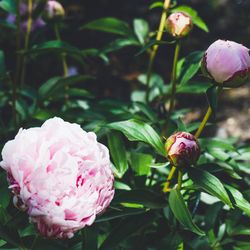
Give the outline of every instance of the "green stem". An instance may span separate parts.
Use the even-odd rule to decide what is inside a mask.
[[[176,169],[173,165],[169,173],[167,180],[164,185],[163,192],[168,192],[169,191],[169,187],[172,179],[175,173]]]
[[[63,72],[63,76],[66,77],[68,76],[68,67],[67,63],[66,56],[65,54],[61,54],[61,59]],[[61,41],[61,37],[58,25],[56,22],[54,25],[54,30],[56,38],[59,41]]]
[[[209,119],[212,113],[212,110],[210,106],[209,107],[201,123],[200,124],[199,128],[198,129],[195,134],[195,138],[198,138],[204,129],[207,123],[207,122]]]
[[[183,173],[180,171],[178,171],[178,184],[177,189],[180,190],[182,185],[182,181]]]
[[[149,57],[149,61],[148,65],[147,74],[146,87],[147,85],[146,94],[146,101],[148,104],[149,100],[150,81],[152,70],[154,62],[159,45],[154,45],[153,48],[150,53]],[[161,41],[164,30],[165,23],[167,18],[167,12],[169,8],[170,2],[170,0],[165,0],[164,3],[164,5],[161,17],[159,26],[156,37],[156,41]]]
[[[177,74],[177,66],[180,50],[180,41],[177,41],[174,54],[173,65],[171,79],[172,87],[171,91],[170,104],[166,121],[164,128],[165,128],[163,132],[167,129],[171,116],[175,106],[175,99],[177,84],[176,78]]]
[[[20,53],[18,53],[21,47],[21,24],[20,7],[20,0],[16,0],[16,9],[17,7],[16,22],[17,29],[16,32],[16,68],[14,81],[16,86],[17,85],[19,77],[20,71],[21,57]]]
[[[32,25],[32,13],[33,5],[32,0],[28,0],[28,16],[27,27],[25,35],[24,44],[24,53],[26,53],[28,49],[29,45],[30,36]],[[24,82],[25,78],[26,70],[26,58],[24,54],[22,57],[21,73],[20,76],[20,85],[22,86]]]

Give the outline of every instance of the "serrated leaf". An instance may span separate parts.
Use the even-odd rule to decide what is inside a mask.
[[[164,145],[160,137],[152,127],[148,124],[144,122],[138,120],[130,119],[132,120],[128,120],[119,122],[115,122],[107,125],[109,128],[121,131],[130,141],[141,141],[146,143],[152,146],[156,151],[158,153],[164,156],[166,155]]]
[[[214,196],[218,198],[226,204],[231,207],[233,207],[233,206],[229,197],[223,185],[219,179],[215,176],[208,172],[207,171],[196,168],[191,168],[191,166],[188,170],[189,177],[191,178],[195,185],[199,186],[201,188],[205,191]]]
[[[127,170],[128,168],[128,166],[126,154],[126,150],[120,133],[116,131],[111,131],[108,135],[108,145],[110,150],[111,156],[114,162],[118,175],[118,177],[122,178],[122,177]]]
[[[178,221],[185,227],[191,231],[199,235],[205,235],[205,234],[193,221],[190,213],[181,194],[179,190],[175,189],[173,189],[170,191],[169,200],[169,205],[173,213]]]
[[[197,11],[190,7],[185,5],[182,5],[177,7],[173,9],[172,8],[172,12],[178,12],[182,11],[185,12],[191,16],[192,18],[193,23],[198,27],[206,32],[209,32],[209,30],[206,24],[201,18],[198,14]]]
[[[131,30],[126,22],[123,21],[116,18],[110,17],[105,17],[107,18],[103,18],[92,21],[82,26],[80,29],[87,29],[96,30],[104,32],[111,33],[124,36],[131,36]]]

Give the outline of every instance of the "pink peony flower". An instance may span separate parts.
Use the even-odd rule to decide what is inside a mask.
[[[65,14],[65,12],[63,6],[58,2],[53,0],[49,0],[46,5],[44,12],[44,18],[47,20],[59,20],[63,18]]]
[[[193,26],[192,20],[190,16],[183,12],[175,12],[177,13],[173,13],[167,18],[166,25],[167,30],[173,37],[180,38],[186,36],[191,30]]]
[[[192,134],[184,132],[177,132],[168,138],[166,142],[165,146],[170,163],[176,167],[185,168],[183,167],[188,167],[196,163],[200,155],[200,148],[198,142],[194,136]]]
[[[217,84],[223,84],[223,86],[233,87],[237,87],[245,83],[249,79],[250,73],[250,61],[249,50],[247,47],[232,41],[218,40],[210,45],[205,54],[202,61],[202,69],[205,74],[214,80]]]
[[[113,184],[114,178],[112,173],[108,149],[102,144],[97,142],[96,135],[92,132],[85,132],[79,125],[66,122],[59,118],[54,118],[46,121],[42,126],[28,129],[20,129],[14,140],[7,142],[2,151],[2,156],[3,160],[0,164],[1,167],[7,171],[9,181],[15,197],[15,203],[23,209],[26,208],[31,221],[35,223],[41,235],[54,238],[70,238],[78,230],[93,223],[97,215],[104,211],[109,206],[114,194]]]

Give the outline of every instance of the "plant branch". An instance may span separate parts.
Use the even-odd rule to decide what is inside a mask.
[[[150,82],[151,75],[154,62],[159,45],[154,45],[151,51],[149,56],[149,60],[147,72],[147,76],[146,83],[147,87],[146,94],[146,101],[149,102],[149,98]],[[161,41],[164,30],[165,23],[167,18],[167,12],[169,8],[170,4],[170,0],[165,0],[159,26],[156,37],[156,41]]]

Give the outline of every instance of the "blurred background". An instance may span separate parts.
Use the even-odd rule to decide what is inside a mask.
[[[136,18],[142,18],[148,21],[152,31],[157,30],[162,9],[158,8],[150,10],[149,6],[154,1],[146,0],[102,0],[92,1],[72,0],[70,1],[62,1],[66,11],[66,18],[62,32],[62,39],[67,42],[79,48],[102,48],[114,39],[114,35],[88,30],[79,31],[79,27],[95,19],[105,17],[115,17],[127,22],[132,26],[132,20]],[[178,5],[187,4],[197,10],[200,16],[208,25],[210,33],[206,33],[195,26],[192,33],[182,44],[181,56],[185,56],[193,51],[204,50],[213,42],[218,39],[225,39],[232,40],[250,47],[250,0],[197,0],[183,1],[179,0]],[[86,88],[100,98],[113,98],[125,101],[129,100],[131,91],[140,87],[138,76],[147,70],[148,55],[145,53],[139,56],[135,56],[138,51],[138,47],[127,47],[109,54],[109,64],[98,58],[89,58],[84,65],[69,60],[69,64],[73,70],[82,73],[86,73],[97,76]],[[243,87],[233,90],[225,90],[220,101],[217,120],[220,129],[213,125],[207,133],[223,137],[231,136],[238,137],[243,142],[250,141],[250,89],[248,84]],[[61,74],[61,67],[56,57],[41,56],[38,60],[31,61],[28,66],[28,80],[35,88],[52,76]],[[187,122],[196,121],[203,115],[207,106],[203,95],[196,95],[186,98],[185,94],[177,103],[178,108],[191,108],[189,113],[183,118]],[[165,82],[169,83],[174,46],[160,46],[154,67],[154,71],[162,76]],[[5,49],[7,68],[13,68],[15,62],[14,58],[15,36],[7,28],[3,27],[0,30],[0,47]],[[33,34],[32,38],[36,43],[55,39],[53,30],[47,26]],[[5,13],[1,11],[1,19],[5,18]],[[202,79],[199,73],[197,79]]]

